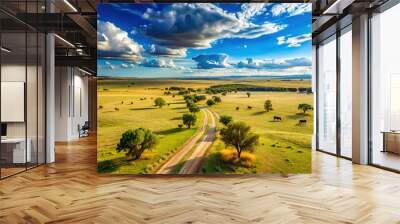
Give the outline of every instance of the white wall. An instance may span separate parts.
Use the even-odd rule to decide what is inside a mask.
[[[56,67],[56,76],[55,107],[55,141],[70,141],[79,138],[78,125],[83,125],[85,121],[88,121],[88,78],[81,72],[75,68],[69,67]]]

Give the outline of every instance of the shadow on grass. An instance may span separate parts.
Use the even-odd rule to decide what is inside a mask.
[[[165,135],[174,134],[182,131],[184,129],[182,128],[171,128],[173,129],[169,129],[161,131],[155,132],[156,134],[161,135]]]
[[[111,160],[107,160],[99,162],[98,161],[97,167],[97,171],[100,173],[110,173],[115,171],[118,170],[119,167],[124,165],[128,165],[129,161],[127,161],[125,157],[119,157],[121,158],[116,158]]]
[[[174,107],[176,108],[172,108],[172,110],[177,110],[186,109],[188,107]]]
[[[265,111],[257,111],[259,112],[255,112],[251,115],[255,115],[255,116],[264,114],[267,112]]]
[[[308,114],[304,115],[303,113],[297,113],[294,115],[287,115],[286,118],[289,119],[300,119],[308,116],[306,115]]]
[[[181,102],[176,102],[170,103],[171,105],[174,104],[185,104],[185,101],[179,101]]]
[[[145,108],[132,108],[129,110],[135,111],[144,110],[148,110],[159,109],[155,107],[147,107]]]
[[[182,117],[173,117],[175,118],[171,118],[170,120],[182,120]]]

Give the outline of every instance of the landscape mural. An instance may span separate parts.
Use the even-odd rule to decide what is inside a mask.
[[[98,4],[98,113],[97,150],[98,172],[117,174],[224,174],[311,173],[311,150],[313,127],[313,96],[311,84],[311,4],[293,3],[206,3],[198,4],[182,3],[170,4],[153,3],[149,4]]]

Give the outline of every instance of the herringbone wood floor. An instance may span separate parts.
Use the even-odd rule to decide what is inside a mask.
[[[79,142],[57,146],[57,163],[43,166],[19,175],[0,181],[0,223],[159,223],[281,223],[400,223],[400,175],[371,167],[353,165],[348,161],[320,153],[314,153],[313,175],[292,175],[285,177],[274,175],[247,177],[208,178],[202,177],[178,178],[158,178],[97,175],[96,170],[96,146],[94,137]]]

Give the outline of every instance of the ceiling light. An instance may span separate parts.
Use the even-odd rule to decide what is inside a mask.
[[[67,0],[63,0],[65,4],[69,6],[74,12],[78,12],[78,10]]]
[[[93,75],[91,73],[78,67],[78,70],[90,76]]]
[[[0,48],[2,52],[3,51],[7,53],[10,53],[12,51],[6,48],[2,47]]]
[[[73,48],[75,48],[75,45],[74,45],[70,42],[60,36],[56,34],[53,35],[63,42]]]

